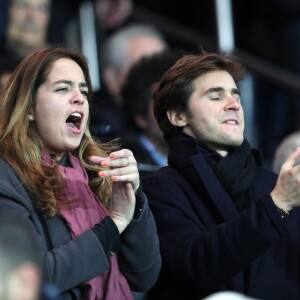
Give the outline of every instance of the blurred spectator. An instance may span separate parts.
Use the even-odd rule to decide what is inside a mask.
[[[131,24],[116,32],[108,38],[102,50],[101,58],[102,76],[105,85],[117,104],[121,104],[121,90],[129,70],[133,64],[143,57],[152,55],[152,54],[160,52],[166,49],[167,45],[161,33],[152,26],[144,24]]]
[[[290,134],[283,139],[277,148],[274,155],[273,163],[272,167],[274,172],[279,174],[282,165],[287,159],[290,154],[295,151],[297,147],[300,147],[300,131],[298,131],[291,134]],[[295,164],[299,164],[300,162],[298,159],[295,163]]]
[[[148,56],[162,51],[169,48],[161,33],[152,26],[145,24],[130,24],[114,32],[105,42],[103,49],[100,49],[99,55],[101,60],[101,67],[102,87],[100,91],[95,94],[97,100],[93,104],[91,119],[91,131],[93,135],[99,136],[110,139],[119,136],[124,128],[124,124],[122,106],[121,90],[131,67],[143,57]]]
[[[34,51],[47,45],[47,32],[50,16],[50,0],[10,0],[8,14],[8,23],[3,37],[2,38],[1,47],[0,51],[2,56],[21,59],[33,51]]]
[[[144,57],[131,68],[128,75],[122,90],[122,97],[124,104],[124,111],[127,117],[127,130],[123,136],[123,147],[127,148],[133,151],[138,164],[139,174],[143,176],[148,174],[167,164],[167,145],[163,137],[153,113],[152,95],[155,87],[163,75],[175,62],[182,54],[181,50],[167,50],[148,57]]]
[[[36,300],[40,299],[40,289],[42,285],[42,275],[40,266],[37,242],[31,233],[31,229],[24,224],[21,219],[1,214],[0,219],[0,300]]]

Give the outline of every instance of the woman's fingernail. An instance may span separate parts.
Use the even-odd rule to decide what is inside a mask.
[[[101,177],[105,176],[105,173],[102,171],[101,171],[97,174]]]
[[[101,164],[101,166],[107,166],[107,162],[106,161],[102,161]]]
[[[112,176],[111,179],[113,181],[115,181],[117,179],[116,176]]]
[[[115,158],[116,156],[116,154],[112,153],[110,154],[110,158]]]

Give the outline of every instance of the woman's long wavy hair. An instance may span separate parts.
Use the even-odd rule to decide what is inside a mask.
[[[36,206],[44,211],[46,215],[53,216],[57,213],[58,207],[58,194],[61,184],[61,177],[58,172],[57,163],[54,161],[52,166],[47,168],[41,165],[41,141],[36,131],[34,122],[29,122],[29,117],[30,111],[34,111],[36,102],[36,96],[38,88],[45,82],[52,68],[55,61],[62,58],[70,59],[76,62],[82,69],[89,92],[88,97],[89,104],[91,103],[92,95],[92,89],[87,60],[84,56],[61,48],[46,48],[35,52],[25,58],[18,66],[15,70],[1,96],[0,101],[0,156],[9,163],[18,175],[23,185],[35,200]],[[89,174],[95,174],[90,179],[90,187],[106,207],[108,207],[111,193],[111,184],[110,180],[96,176],[102,167],[89,163],[88,156],[95,155],[106,157],[109,153],[117,148],[117,143],[103,144],[92,138],[87,125],[85,130],[79,147],[73,151],[73,155],[79,158],[84,167],[87,169]]]

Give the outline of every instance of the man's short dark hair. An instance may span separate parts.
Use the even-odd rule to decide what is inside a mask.
[[[167,111],[170,109],[176,109],[180,111],[186,111],[190,97],[194,90],[193,81],[200,76],[206,73],[214,71],[221,70],[228,72],[233,78],[236,83],[242,79],[245,73],[245,69],[242,64],[232,57],[226,54],[208,53],[202,53],[198,55],[187,55],[178,60],[175,65],[170,68],[165,74],[161,80],[153,96],[154,102],[154,114],[161,130],[163,133],[166,140],[183,129],[171,124],[167,116]]]

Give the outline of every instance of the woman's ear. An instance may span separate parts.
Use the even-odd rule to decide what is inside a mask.
[[[32,107],[29,111],[29,112],[27,117],[29,122],[31,122],[35,120],[35,118],[34,113]]]
[[[186,116],[186,113],[181,111],[175,110],[168,110],[167,113],[168,118],[171,124],[178,127],[184,127],[188,124]]]
[[[34,114],[29,114],[28,117],[29,122],[36,120],[35,119],[33,115]]]

